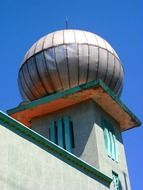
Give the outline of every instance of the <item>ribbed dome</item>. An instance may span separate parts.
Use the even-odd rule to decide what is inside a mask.
[[[120,95],[123,85],[123,80],[124,76],[123,69],[122,65],[118,56],[112,47],[103,39],[97,35],[86,31],[76,30],[61,30],[49,34],[45,36],[35,43],[28,51],[25,56],[19,72],[18,81],[21,94],[24,99],[31,101],[56,92],[65,90],[75,86],[95,80],[99,79],[103,80],[106,84],[115,94]]]

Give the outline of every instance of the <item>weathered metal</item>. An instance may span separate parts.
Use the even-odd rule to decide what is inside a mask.
[[[121,93],[123,85],[123,80],[124,76],[123,67],[120,60],[118,56],[112,47],[103,39],[97,35],[86,31],[76,30],[62,30],[60,31],[54,32],[47,35],[42,38],[33,45],[26,54],[23,61],[20,69],[18,78],[20,91],[22,96],[24,100],[29,100],[31,101],[48,95],[56,92],[61,91],[95,80],[99,79],[103,80],[106,84],[118,97]]]

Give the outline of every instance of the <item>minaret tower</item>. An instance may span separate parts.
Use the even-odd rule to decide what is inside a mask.
[[[67,29],[51,33],[43,37],[32,46],[26,54],[19,71],[18,80],[19,87],[23,102],[17,107],[8,111],[9,115],[29,127],[35,131],[82,160],[105,173],[113,179],[110,190],[130,190],[130,184],[122,136],[122,132],[140,125],[140,121],[136,117],[119,99],[123,88],[124,74],[123,66],[115,50],[103,39],[97,35],[86,31],[76,30],[69,30]]]

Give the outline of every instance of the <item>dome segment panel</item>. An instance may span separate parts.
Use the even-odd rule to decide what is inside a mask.
[[[76,43],[82,44],[87,43],[87,42],[84,32],[79,30],[74,30],[75,38]]]
[[[120,79],[121,73],[121,65],[117,59],[116,62],[118,62],[119,70],[118,76],[116,81],[114,89],[115,93],[117,93],[119,88],[121,84],[121,77]]]
[[[30,62],[29,63],[31,64],[28,64],[29,69],[29,73],[34,84],[38,92],[40,93],[41,97],[42,97],[44,96],[46,92],[45,88],[43,84],[43,82],[40,75],[38,68],[38,66],[37,66],[39,63],[37,61],[35,56],[30,58]]]
[[[122,91],[124,79],[124,73],[122,65],[120,65],[120,70],[121,68],[120,73],[120,77],[118,83],[118,84],[115,90],[117,95],[120,96],[120,95]]]
[[[124,83],[124,70],[122,66],[121,68],[121,73],[120,77],[121,79],[121,83],[117,92],[117,95],[120,96],[122,92]]]
[[[50,82],[48,71],[47,67],[46,66],[44,54],[44,52],[40,52],[42,53],[38,53],[36,56],[35,54],[36,62],[40,63],[38,64],[37,65],[37,66],[39,74],[40,77],[45,90],[48,95],[49,92],[49,94],[53,92],[54,89],[53,88]]]
[[[115,56],[119,59],[119,58],[115,50],[112,48]]]
[[[21,95],[24,100],[30,100],[27,98],[27,94],[26,96],[23,90],[23,87],[21,82],[20,77],[18,77],[18,81],[17,79],[19,90]],[[20,76],[20,73],[19,74]]]
[[[67,45],[67,52],[68,60],[69,74],[69,78],[70,88],[76,86],[78,86],[78,69],[79,65],[78,52],[78,45],[76,44],[71,44]]]
[[[28,50],[30,51],[27,51],[26,55],[23,62],[27,61],[30,57],[34,55],[37,42],[35,43],[34,43],[30,49]]]
[[[64,33],[64,43],[66,44],[70,44],[75,43],[75,38],[74,31],[70,30],[65,30],[63,31]]]
[[[99,49],[99,56],[98,54],[99,58],[98,67],[98,72],[96,78],[97,80],[99,78],[104,81],[106,76],[107,68],[107,52],[108,54],[107,50],[100,48]]]
[[[113,54],[112,54],[109,52],[108,51],[107,58],[107,69],[106,76],[104,80],[107,85],[109,86],[110,83],[112,79],[114,72],[114,59],[115,59]]]
[[[82,84],[87,82],[87,76],[89,63],[88,50],[88,45],[83,45],[79,44],[78,46],[79,50],[79,80],[78,85]]]
[[[57,66],[55,58],[55,49],[53,48],[51,48],[44,51],[46,66],[47,64],[48,71],[50,78],[51,78],[50,83],[54,88],[54,91],[53,92],[61,91],[62,89],[62,85],[60,80],[59,75],[57,68]]]
[[[69,72],[67,59],[69,58],[67,57],[66,56],[67,51],[66,49],[66,45],[61,45],[63,46],[59,46],[55,47],[55,55],[57,66],[57,70],[59,74],[59,78],[61,82],[63,90],[68,89],[69,87],[69,75],[68,71]]]
[[[113,49],[110,45],[105,39],[104,41],[105,45],[107,50],[114,54],[115,54]]]
[[[105,43],[103,39],[97,35],[96,36],[98,46],[102,48],[107,49]]]
[[[34,51],[35,54],[43,50],[44,41],[46,37],[45,36],[41,38],[37,43],[35,47],[35,53]]]
[[[59,31],[58,31],[54,33],[53,40],[53,46],[57,46],[63,44],[64,42],[64,34],[63,30]]]
[[[40,96],[42,95],[38,92],[36,85],[35,85],[33,80],[32,80],[30,75],[29,72],[28,64],[24,64],[23,67],[23,73],[25,77],[27,86],[31,92],[34,97],[37,98]],[[28,62],[32,61],[30,60],[26,61]]]
[[[109,85],[111,89],[111,90],[115,92],[115,88],[119,78],[120,74],[120,63],[116,57],[114,57],[114,67],[113,76],[111,81]]]
[[[20,71],[19,74],[19,80],[20,88],[22,91],[22,95],[24,95],[24,97],[27,97],[24,99],[29,100],[34,100],[36,97],[32,95],[28,87],[27,88],[27,84],[23,74],[23,71]]]
[[[98,54],[99,56],[99,48],[96,46],[89,46],[89,64],[88,73],[87,82],[91,81],[96,80],[97,72],[98,70],[99,58]]]
[[[91,45],[98,46],[98,44],[97,40],[96,35],[95,35],[90,32],[84,32],[86,39],[88,44]]]
[[[46,36],[44,41],[43,50],[47,50],[45,49],[49,48],[53,46],[53,41],[54,33],[51,33],[47,35]]]

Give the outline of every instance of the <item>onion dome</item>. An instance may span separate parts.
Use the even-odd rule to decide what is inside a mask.
[[[124,76],[123,67],[119,58],[114,49],[103,39],[97,35],[86,31],[78,30],[61,30],[49,34],[43,37],[34,44],[28,51],[25,56],[19,71],[18,81],[20,92],[24,100],[32,101],[33,100],[61,91],[86,83],[90,81],[101,79],[118,97],[121,93],[123,85],[123,80]]]

